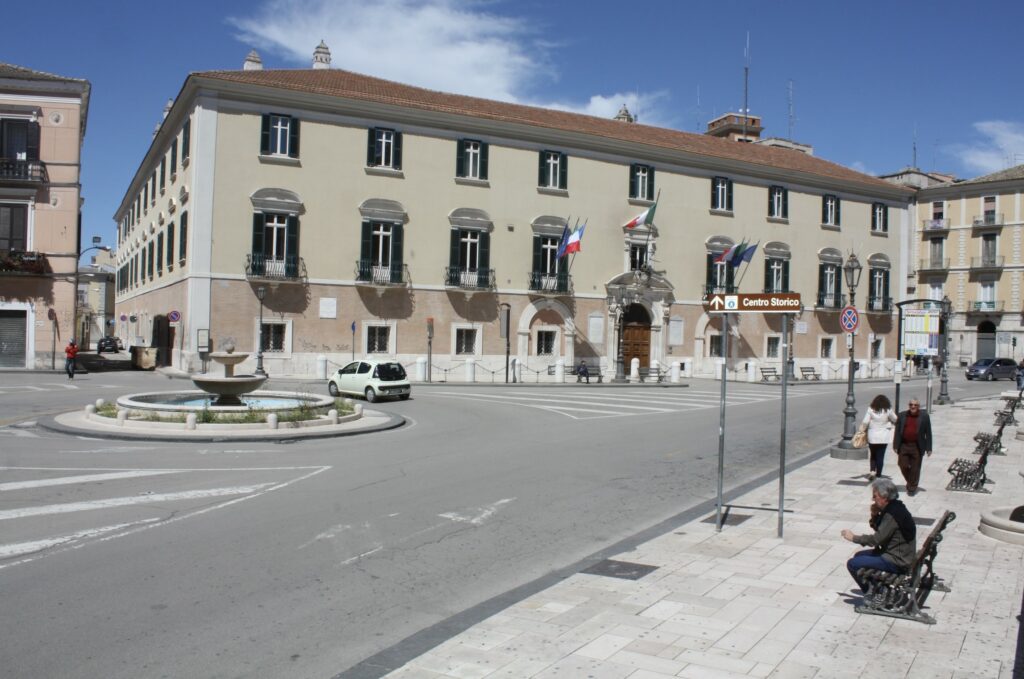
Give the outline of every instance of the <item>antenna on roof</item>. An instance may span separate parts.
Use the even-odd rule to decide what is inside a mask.
[[[749,114],[748,91],[748,85],[750,61],[750,34],[747,30],[746,42],[746,46],[744,54],[745,58],[744,75],[744,99],[743,122],[743,141],[747,141],[747,122]]]
[[[795,122],[794,99],[794,83],[791,78],[788,82],[788,96],[789,124],[788,137],[792,142],[793,138],[793,130]]]
[[[912,167],[917,169],[917,127],[915,122],[913,130],[912,157]]]

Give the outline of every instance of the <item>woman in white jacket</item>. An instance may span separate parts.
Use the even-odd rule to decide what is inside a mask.
[[[887,448],[892,444],[893,426],[897,421],[897,415],[892,412],[890,400],[884,395],[878,394],[872,401],[862,421],[862,427],[866,427],[868,444],[870,452],[869,457],[870,468],[869,479],[873,479],[882,475],[883,465]]]

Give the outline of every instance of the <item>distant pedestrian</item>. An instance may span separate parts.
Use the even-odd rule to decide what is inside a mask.
[[[893,447],[898,456],[899,466],[906,482],[907,494],[912,497],[917,493],[923,457],[932,455],[932,434],[929,414],[921,412],[919,400],[911,399],[908,404],[908,409],[898,415],[893,443]]]
[[[1023,357],[1017,366],[1016,377],[1017,387],[1019,391],[1024,389],[1024,359]]]
[[[869,451],[869,480],[882,475],[883,466],[886,452],[893,439],[893,426],[897,421],[897,415],[892,412],[890,400],[884,394],[879,394],[872,401],[862,421],[861,426],[866,428]]]
[[[577,369],[577,382],[579,382],[585,378],[587,384],[589,384],[589,371],[584,359],[581,359]]]
[[[916,525],[910,512],[899,498],[898,489],[890,479],[884,478],[872,481],[872,500],[870,525],[875,533],[858,535],[847,529],[841,530],[843,539],[872,548],[860,551],[847,561],[848,571],[862,591],[866,593],[866,583],[859,579],[857,573],[862,567],[894,573],[906,573],[916,556]]]
[[[69,379],[73,379],[75,370],[75,362],[79,349],[74,339],[71,339],[65,349],[65,354],[66,358],[65,363],[65,370]]]

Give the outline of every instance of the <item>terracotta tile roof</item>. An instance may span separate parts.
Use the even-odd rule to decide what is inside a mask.
[[[788,170],[891,192],[905,190],[908,195],[912,192],[875,177],[858,172],[832,162],[789,149],[742,143],[715,137],[561,111],[435,91],[337,69],[209,71],[193,73],[192,77],[382,103],[503,122],[526,124],[546,129],[585,133],[601,137],[716,158]]]
[[[971,184],[1024,179],[1024,164],[986,175],[955,183],[956,185],[961,186],[967,184]]]
[[[46,81],[87,83],[86,80],[61,76],[45,72],[33,70],[28,68],[2,62],[0,62],[0,78],[9,79],[34,80],[42,80]]]

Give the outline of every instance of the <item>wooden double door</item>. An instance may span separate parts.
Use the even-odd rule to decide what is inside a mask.
[[[623,367],[625,372],[629,374],[632,358],[639,358],[639,366],[643,369],[650,367],[651,322],[650,317],[644,307],[634,303],[627,309],[623,318],[622,337]]]

